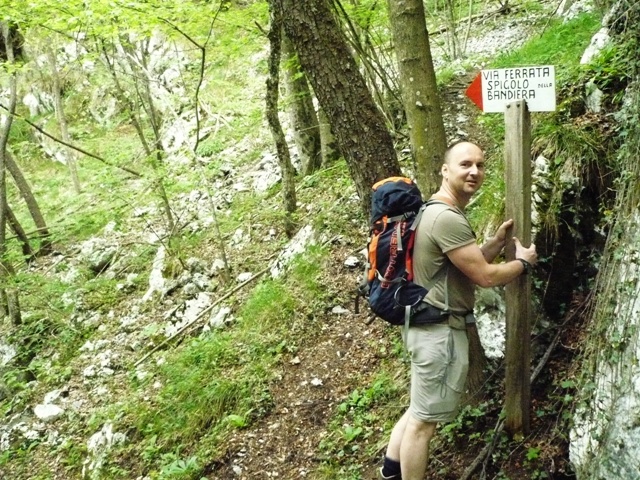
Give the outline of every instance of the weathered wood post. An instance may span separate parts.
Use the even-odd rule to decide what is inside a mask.
[[[512,436],[528,434],[530,424],[530,384],[531,284],[529,275],[522,275],[507,285],[505,290],[506,310],[506,328],[505,427]],[[507,104],[505,114],[505,172],[506,194],[506,217],[514,220],[513,232],[509,232],[506,253],[507,260],[515,260],[515,245],[511,238],[515,235],[526,248],[531,244],[531,146],[530,114],[524,99]]]

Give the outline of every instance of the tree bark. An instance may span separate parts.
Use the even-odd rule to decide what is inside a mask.
[[[325,167],[331,165],[339,159],[341,155],[340,153],[339,146],[335,137],[328,119],[323,109],[321,107],[318,111],[319,128],[320,130],[321,144],[322,166]]]
[[[285,83],[288,99],[288,106],[293,132],[294,139],[301,162],[301,172],[305,177],[320,168],[322,162],[320,130],[311,92],[305,75],[299,69],[299,65],[291,43],[285,35],[282,39],[282,46]]]
[[[8,61],[10,58],[14,60],[19,59],[23,57],[23,49],[24,39],[17,25],[13,23],[10,23],[5,25],[8,31],[9,42],[5,42],[5,36],[0,32],[0,61]],[[12,48],[11,57],[9,57],[8,48]]]
[[[445,16],[447,25],[447,29],[445,36],[448,46],[448,52],[451,60],[459,59],[462,53],[460,49],[457,33],[456,4],[453,0],[446,0],[445,5]]]
[[[402,174],[396,155],[391,136],[385,125],[384,118],[375,104],[341,32],[325,0],[276,0],[282,9],[284,28],[296,51],[302,67],[306,73],[321,106],[328,118],[360,198],[363,211],[368,215],[370,209],[371,187],[374,183],[388,176]]]
[[[55,53],[50,45],[47,48],[47,55],[51,69],[53,95],[55,104],[55,111],[59,126],[62,139],[67,143],[71,143],[71,139],[69,134],[62,98],[62,88]],[[81,187],[78,176],[77,169],[75,152],[71,149],[67,149],[67,154],[66,161],[76,193],[81,193]]]
[[[446,146],[446,137],[431,54],[422,0],[389,0],[390,18],[398,63],[402,96],[409,128],[412,154],[418,184],[425,196],[437,190],[440,184],[440,171]]]
[[[282,178],[282,191],[286,215],[285,222],[285,232],[290,239],[293,235],[295,227],[292,216],[296,209],[295,174],[291,161],[289,151],[278,116],[279,67],[281,56],[282,18],[282,12],[277,2],[269,0],[270,16],[270,30],[268,34],[270,45],[270,54],[268,63],[269,69],[269,75],[266,82],[266,115],[276,147]]]
[[[39,254],[46,254],[50,253],[52,249],[52,245],[48,228],[40,209],[37,201],[33,194],[30,186],[19,167],[11,155],[8,151],[5,154],[5,162],[6,168],[13,178],[20,193],[26,204],[32,218],[37,228],[40,239],[40,243]]]

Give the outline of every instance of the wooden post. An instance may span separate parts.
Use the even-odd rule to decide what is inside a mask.
[[[522,275],[506,286],[506,353],[505,404],[506,416],[505,427],[512,436],[527,435],[530,425],[530,387],[531,287],[529,275]],[[513,233],[509,232],[505,253],[508,261],[515,259],[515,245],[511,239],[515,235],[525,247],[531,245],[531,138],[530,115],[525,101],[521,100],[507,105],[505,116],[505,171],[506,193],[506,217],[514,220]]]

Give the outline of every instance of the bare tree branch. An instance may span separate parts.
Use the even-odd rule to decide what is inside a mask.
[[[105,164],[125,171],[139,178],[144,177],[141,173],[123,166],[116,165],[101,157],[85,150],[80,147],[64,141],[47,132],[39,126],[20,115],[16,113],[14,117],[19,118],[42,134],[58,143],[68,147],[85,155],[100,161]],[[0,108],[8,112],[10,112],[9,108],[0,103]]]

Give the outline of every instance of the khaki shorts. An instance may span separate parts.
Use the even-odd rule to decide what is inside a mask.
[[[447,323],[439,323],[409,327],[406,343],[411,360],[411,400],[409,409],[413,417],[424,422],[446,422],[452,420],[457,414],[461,396],[464,390],[468,369],[468,342],[466,330],[451,329]]]

